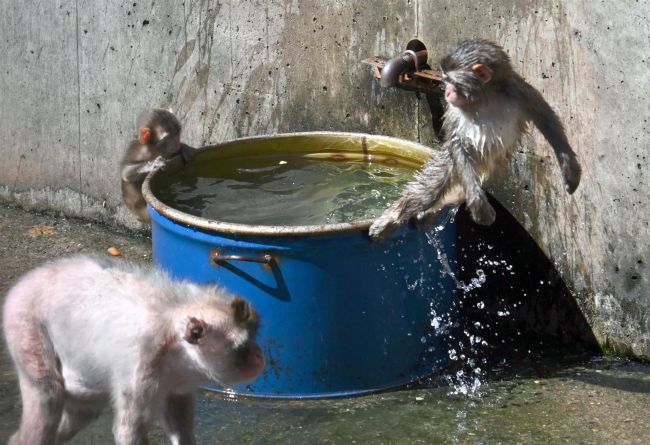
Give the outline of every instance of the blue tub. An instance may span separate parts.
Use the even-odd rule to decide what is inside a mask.
[[[454,223],[447,223],[438,235],[439,249],[430,245],[425,234],[407,226],[400,229],[384,244],[371,243],[367,236],[370,221],[318,226],[252,226],[219,222],[189,215],[167,206],[156,198],[156,191],[164,182],[167,173],[183,167],[178,160],[147,178],[143,189],[152,219],[153,261],[176,277],[203,283],[215,283],[249,299],[259,312],[262,322],[258,340],[265,353],[267,365],[262,375],[253,383],[232,388],[233,392],[250,396],[293,398],[341,396],[367,393],[402,385],[435,372],[445,366],[449,360],[443,332],[435,329],[453,321],[453,283],[441,272],[437,250],[442,248],[453,265],[452,245],[455,235]],[[415,143],[387,137],[345,133],[300,133],[241,139],[202,149],[197,156],[197,162],[215,162],[228,156],[257,155],[270,152],[315,153],[324,156],[362,157],[369,160],[397,158],[419,165],[430,155],[430,149]]]

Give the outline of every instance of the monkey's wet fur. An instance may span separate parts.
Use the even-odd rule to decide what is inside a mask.
[[[557,115],[538,91],[513,70],[508,56],[501,46],[489,41],[477,39],[461,41],[440,60],[447,106],[443,119],[444,142],[440,150],[436,150],[411,182],[406,185],[401,197],[382,214],[370,227],[369,236],[375,240],[383,240],[402,223],[412,219],[422,227],[427,227],[433,222],[436,212],[446,205],[465,203],[474,221],[479,224],[488,225],[494,223],[495,213],[482,187],[484,182],[507,170],[507,163],[522,141],[530,123],[535,125],[553,148],[561,170],[567,192],[572,194],[580,182],[581,168],[565,134],[563,127]]]

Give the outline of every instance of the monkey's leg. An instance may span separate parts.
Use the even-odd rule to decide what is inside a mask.
[[[143,199],[135,203],[134,208],[132,209],[137,219],[143,223],[147,224],[151,224],[151,219],[149,214],[147,210],[147,206],[146,201]]]
[[[170,440],[173,445],[195,445],[195,440],[193,431],[194,413],[194,398],[192,394],[183,394],[175,395],[171,394],[166,401],[163,410],[163,426]]]
[[[193,162],[195,158],[196,154],[196,149],[185,144],[181,144],[181,147],[180,152],[183,160],[185,164],[187,164]]]
[[[495,221],[496,213],[489,202],[478,177],[475,166],[467,153],[472,149],[465,142],[457,138],[454,138],[449,141],[449,147],[450,151],[458,178],[465,191],[465,199],[473,220],[479,224],[486,225],[490,225]]]
[[[131,387],[125,388],[118,388],[115,395],[114,406],[115,413],[113,429],[114,438],[117,445],[148,445],[148,440],[147,435],[149,424],[148,414],[151,407],[151,400],[140,391]],[[135,378],[133,380],[137,381],[139,379]]]
[[[453,162],[447,149],[443,146],[443,149],[435,152],[420,172],[416,176],[415,180],[407,184],[401,197],[378,218],[374,221],[369,230],[369,235],[373,240],[378,241],[385,239],[391,233],[402,223],[434,206],[450,185],[453,172]]]
[[[460,184],[456,184],[450,186],[448,191],[436,202],[436,204],[427,210],[418,214],[415,219],[416,225],[419,230],[427,230],[435,223],[438,212],[447,205],[455,205],[463,203],[465,200],[464,190]]]
[[[9,440],[8,445],[44,445],[53,444],[56,430],[61,414],[63,403],[63,381],[55,378],[36,382],[21,373],[19,378],[23,407],[20,428]]]
[[[142,194],[142,182],[130,182],[122,181],[122,194],[124,202],[128,209],[142,222],[147,224],[151,222],[150,217],[147,211],[147,204]]]
[[[62,412],[64,396],[64,381],[59,371],[55,352],[46,330],[42,328],[37,320],[19,313],[15,313],[5,320],[5,333],[11,354],[17,366],[22,400],[22,414],[20,428],[10,439],[9,444],[13,445],[36,444],[53,444],[55,434]]]
[[[77,398],[73,396],[66,396],[63,409],[63,414],[56,433],[56,444],[58,445],[63,443],[71,438],[75,435],[92,420],[97,418],[105,404],[105,400],[85,400]]]
[[[64,400],[64,382],[58,368],[56,355],[46,330],[39,327],[37,320],[31,320],[28,324],[19,323],[20,331],[9,325],[6,330],[8,343],[17,366],[23,407],[20,428],[10,439],[9,444],[32,444],[36,445],[53,443],[57,426],[61,417]]]

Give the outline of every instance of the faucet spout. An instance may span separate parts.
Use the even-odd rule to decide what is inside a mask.
[[[381,71],[380,87],[394,87],[398,85],[399,76],[406,72],[414,69],[414,64],[410,55],[404,54],[389,60],[384,66]]]
[[[381,71],[380,87],[394,87],[398,85],[400,77],[403,74],[418,71],[424,67],[427,63],[428,53],[424,44],[417,39],[413,39],[407,45],[407,49],[400,55],[386,62]]]

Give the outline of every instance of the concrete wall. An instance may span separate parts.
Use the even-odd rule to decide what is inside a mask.
[[[172,107],[184,125],[184,140],[196,146],[248,135],[307,130],[347,130],[386,134],[431,143],[432,135],[426,102],[406,92],[381,90],[360,60],[373,55],[393,56],[416,36],[436,55],[461,37],[484,37],[498,41],[508,50],[518,71],[542,91],[561,116],[584,169],[583,183],[573,197],[563,191],[559,171],[549,148],[536,132],[515,161],[509,181],[490,189],[529,232],[560,271],[600,341],[615,350],[650,359],[650,285],[647,272],[650,249],[648,162],[650,103],[650,3],[628,0],[615,2],[567,1],[386,0],[369,2],[358,0],[303,1],[279,0],[225,2],[188,0],[183,3],[170,0],[119,2],[92,0],[62,0],[36,3],[0,0],[0,58],[3,62],[0,78],[0,135],[1,139],[0,196],[29,206],[57,208],[73,214],[138,226],[120,204],[116,167],[127,140],[135,134],[135,116],[147,106]]]

